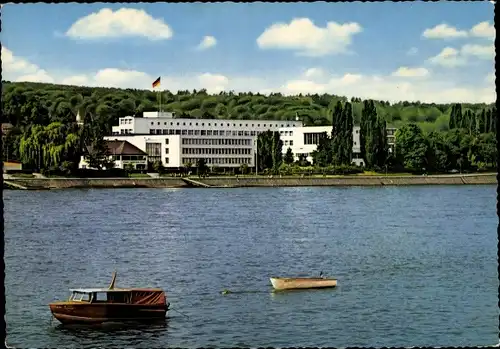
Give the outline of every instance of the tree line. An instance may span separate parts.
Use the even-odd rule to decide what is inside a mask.
[[[418,124],[410,123],[402,126],[395,133],[395,148],[393,154],[389,150],[387,139],[387,123],[378,113],[374,101],[366,99],[363,103],[362,117],[360,125],[360,153],[355,155],[364,161],[366,168],[378,171],[409,171],[413,173],[437,173],[483,171],[496,169],[498,156],[496,136],[497,128],[496,108],[485,108],[474,113],[469,110],[462,114],[462,104],[453,104],[449,130],[424,132]],[[325,132],[319,140],[316,150],[311,154],[314,167],[336,172],[341,167],[343,172],[357,172],[352,166],[353,144],[352,106],[349,102],[338,102],[333,111],[332,118],[334,122],[330,136]],[[308,165],[303,158],[295,161],[291,148],[288,148],[283,159],[276,157],[277,161],[273,161],[272,153],[281,153],[282,145],[279,141],[279,133],[269,131],[259,136],[259,143],[265,144],[259,150],[260,157],[266,159],[259,167],[260,171],[264,168],[271,169],[274,173],[292,171],[290,166],[303,167]]]
[[[225,92],[210,96],[205,90],[172,92],[166,91],[162,93],[163,110],[176,112],[177,117],[202,118],[259,119],[294,120],[297,116],[308,126],[332,125],[332,137],[323,137],[314,156],[316,166],[338,166],[352,163],[352,124],[361,125],[361,156],[369,168],[406,166],[416,169],[421,162],[407,160],[420,151],[415,146],[403,145],[396,157],[387,153],[385,130],[389,125],[398,127],[402,134],[413,134],[408,140],[419,139],[417,133],[407,132],[405,127],[411,124],[417,126],[427,143],[425,167],[437,161],[430,158],[432,149],[439,149],[433,156],[446,165],[433,166],[441,169],[453,167],[454,161],[442,160],[442,152],[448,152],[447,159],[453,159],[449,149],[454,149],[448,141],[460,138],[461,145],[466,144],[469,162],[462,159],[458,162],[465,170],[469,164],[478,164],[478,168],[490,168],[493,163],[490,150],[494,148],[497,116],[495,106],[483,104],[429,104],[417,102],[401,102],[392,104],[386,101],[368,101],[355,97],[349,100],[345,97],[328,94],[286,96],[276,93],[266,96],[260,94]],[[3,140],[3,159],[18,160],[37,169],[63,169],[71,172],[77,167],[80,155],[85,154],[96,167],[110,167],[104,156],[105,146],[102,137],[110,133],[112,126],[118,124],[118,118],[129,115],[142,116],[142,112],[157,110],[158,94],[147,90],[83,87],[34,83],[13,83],[3,81],[2,102],[3,121],[14,125],[11,131]],[[272,169],[276,170],[294,158],[288,151],[283,157],[281,150],[283,145],[278,135],[266,134],[259,137],[259,170]],[[75,121],[77,113],[85,120],[85,127],[77,127]],[[306,161],[302,156],[298,162],[306,166]]]

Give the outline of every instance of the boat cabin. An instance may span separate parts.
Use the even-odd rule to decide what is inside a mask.
[[[96,303],[107,303],[130,304],[166,304],[166,296],[163,290],[159,289],[104,289],[70,289],[72,293],[68,301],[73,302]]]

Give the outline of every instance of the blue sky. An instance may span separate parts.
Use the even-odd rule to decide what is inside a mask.
[[[169,4],[7,4],[2,9],[2,43],[3,79],[68,83],[81,85],[150,88],[153,80],[161,76],[163,89],[207,88],[211,93],[223,90],[294,93],[333,93],[342,95],[393,100],[405,99],[427,101],[493,101],[496,97],[491,75],[494,71],[493,24],[493,3],[482,2],[398,3],[295,3],[271,4],[267,3]],[[205,36],[208,46],[199,46]]]

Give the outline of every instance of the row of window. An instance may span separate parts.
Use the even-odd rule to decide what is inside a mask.
[[[242,155],[247,155],[251,154],[251,149],[249,148],[182,148],[182,154],[207,154],[212,155],[210,154],[219,155],[227,154]]]
[[[227,127],[237,127],[238,124],[239,126],[240,127],[261,127],[261,123],[257,124],[252,123],[252,124],[245,123],[245,124],[241,123],[237,124],[238,123],[228,123],[221,122],[217,123],[213,123],[213,126],[218,127],[216,126],[221,126],[223,127],[225,123]],[[295,127],[294,123],[293,125],[288,124],[262,124],[262,127]],[[205,126],[205,122],[182,122],[182,126],[196,126]],[[169,122],[170,126],[174,126],[174,123],[176,126],[180,126],[181,122]],[[206,126],[212,126],[212,122],[208,122]],[[161,122],[157,121],[156,124],[161,126]],[[155,121],[151,121],[151,125],[155,125]],[[163,122],[163,126],[167,126],[167,122]]]
[[[132,124],[133,119],[120,119],[120,124]]]
[[[133,129],[121,129],[120,132],[120,134],[131,134],[133,133]],[[119,134],[116,132],[112,133],[115,134]]]
[[[239,165],[244,164],[250,165],[251,163],[251,158],[204,158],[204,159],[208,165],[219,164],[235,164]],[[195,166],[199,158],[182,158],[182,162],[184,165],[188,163],[190,163]]]
[[[190,135],[213,136],[255,136],[261,133],[265,131],[235,131],[213,130],[188,130],[182,129],[184,130],[176,129],[150,129],[149,134],[154,135]]]
[[[146,160],[146,156],[142,155],[114,155],[111,157],[113,161],[119,160],[126,161],[144,161]]]
[[[316,132],[318,133],[304,133],[304,145],[318,145],[320,141],[325,135],[325,133],[321,132],[322,133]]]
[[[186,139],[182,139],[182,144],[185,145],[251,145],[252,141],[251,139],[200,139],[184,138]]]
[[[293,146],[293,140],[287,141],[289,140],[285,140],[284,143],[285,146],[290,145],[288,146]]]

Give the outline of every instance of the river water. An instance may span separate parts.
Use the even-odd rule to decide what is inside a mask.
[[[18,347],[190,347],[389,346],[464,346],[498,344],[498,305],[496,186],[420,186],[404,187],[185,189],[136,189],[33,191],[4,191],[7,344]],[[117,286],[162,287],[167,291],[171,307],[165,323],[151,326],[106,326],[95,328],[65,327],[52,322],[48,302],[68,298],[68,289],[75,287],[107,287],[114,269],[118,271]],[[321,272],[339,280],[337,289],[272,293],[268,276],[317,275]],[[222,295],[224,288],[234,293]]]

